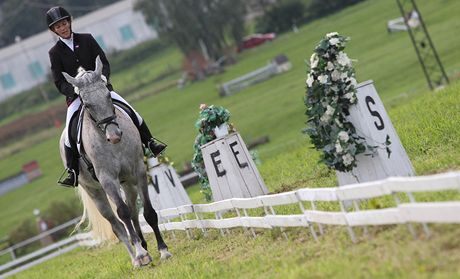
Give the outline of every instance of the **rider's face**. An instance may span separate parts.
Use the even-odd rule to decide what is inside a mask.
[[[67,39],[69,39],[71,36],[71,27],[70,22],[68,19],[64,19],[59,21],[52,26],[52,30],[59,36],[62,38]]]

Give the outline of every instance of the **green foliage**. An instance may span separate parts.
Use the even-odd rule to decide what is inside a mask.
[[[198,129],[198,134],[195,140],[193,148],[194,148],[194,155],[191,163],[193,168],[198,175],[201,186],[201,191],[207,201],[212,201],[212,195],[205,167],[201,150],[201,146],[217,138],[213,130],[213,129],[229,121],[230,115],[229,111],[222,107],[212,105],[208,106],[203,103],[200,107],[199,117],[194,126]]]
[[[77,217],[81,216],[82,212],[82,208],[81,203],[77,200],[73,199],[68,201],[55,201],[50,204],[48,208],[46,208],[42,214],[44,220],[47,220],[51,225],[55,226],[66,222]],[[63,230],[58,231],[52,235],[53,239],[57,240],[63,238],[68,237],[73,230],[73,225],[68,228]]]
[[[308,8],[309,13],[309,17],[308,15],[309,20],[323,17],[340,10],[347,7],[348,6],[356,4],[365,0],[312,0]]]
[[[137,46],[130,51],[126,51],[110,53],[109,56],[111,67],[111,72],[115,73],[123,71],[136,65],[145,60],[146,58],[159,55],[167,49],[172,47],[171,42],[166,39],[162,40],[155,40],[147,41]]]
[[[58,91],[53,83],[49,81],[41,85],[41,88],[37,86],[29,90],[23,92],[19,94],[15,95],[0,103],[0,121],[14,114],[19,114],[29,110],[33,107],[41,104],[45,104],[47,99],[51,101],[56,99],[62,95]]]
[[[302,0],[292,0],[283,2],[279,4],[273,6],[261,17],[257,19],[256,26],[255,28],[257,32],[262,33],[266,33],[270,32],[281,33],[291,30],[291,29],[294,24],[299,24],[305,21],[306,14],[305,13],[306,8]]]
[[[311,143],[322,152],[321,162],[325,163],[330,168],[344,172],[350,172],[357,164],[356,156],[366,152],[371,156],[379,146],[372,146],[366,143],[365,138],[357,134],[355,127],[347,118],[351,106],[357,104],[355,72],[351,61],[344,51],[345,45],[349,38],[340,35],[336,32],[328,34],[320,41],[310,59],[310,67],[306,82],[307,86],[307,92],[304,102],[307,108],[306,113],[308,117],[307,126],[304,132],[310,136]],[[387,135],[385,146],[389,157],[391,152],[389,148],[390,141]]]
[[[38,234],[38,231],[35,223],[31,220],[24,220],[24,221],[14,228],[9,234],[9,243],[12,245],[19,243],[32,237]],[[19,255],[23,255],[28,253],[38,246],[37,242],[33,245],[25,246],[17,249],[15,250],[15,254],[19,256]]]
[[[167,1],[155,0],[139,0],[136,5],[136,9],[140,10],[145,16],[148,21],[163,35],[173,40],[186,56],[193,51],[201,51],[204,44],[210,57],[216,60],[224,54],[224,51],[230,44],[226,36],[228,35],[235,42],[240,42],[244,33],[245,1],[241,0],[220,0],[216,1],[198,0],[171,0]]]
[[[41,213],[41,218],[46,221],[50,229],[57,225],[64,223],[81,215],[82,207],[78,200],[70,200],[68,201],[54,201]],[[8,242],[12,245],[19,243],[35,236],[39,233],[35,218],[28,218],[12,229],[9,233]],[[15,250],[16,256],[23,255],[31,252],[40,247],[39,240],[30,244]],[[56,232],[51,235],[55,241],[68,237],[73,230],[73,225],[67,228]]]

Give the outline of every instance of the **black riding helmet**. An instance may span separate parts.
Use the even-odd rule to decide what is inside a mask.
[[[70,21],[71,16],[69,12],[63,8],[59,6],[57,6],[49,9],[46,13],[46,18],[49,29],[51,29],[52,25],[53,25],[59,21],[65,19],[69,19]]]

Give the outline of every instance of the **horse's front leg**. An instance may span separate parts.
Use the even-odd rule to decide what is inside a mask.
[[[135,254],[132,260],[134,266],[137,267],[149,264],[152,260],[147,250],[142,247],[141,241],[139,237],[136,233],[132,223],[130,210],[126,204],[121,197],[118,184],[114,182],[117,181],[110,177],[101,175],[99,180],[104,190],[108,196],[113,202],[115,204],[118,217],[119,217],[124,224],[135,248]]]
[[[168,247],[164,241],[158,226],[158,216],[151,203],[148,193],[148,188],[147,179],[145,171],[140,173],[139,174],[139,193],[143,203],[144,207],[144,212],[143,214],[147,222],[153,230],[157,241],[158,249],[160,253],[160,259],[165,260],[173,256],[168,250]]]

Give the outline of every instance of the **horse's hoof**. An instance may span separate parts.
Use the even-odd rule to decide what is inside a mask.
[[[149,254],[147,254],[143,256],[140,256],[132,261],[133,266],[136,268],[150,264],[152,261],[152,259]]]
[[[164,249],[160,250],[160,258],[161,260],[165,260],[171,258],[173,256],[167,249]]]
[[[142,266],[144,266],[150,264],[152,261],[152,259],[149,254],[147,254],[145,255],[140,258],[140,262]]]
[[[141,264],[139,259],[134,259],[133,261],[132,259],[132,264],[134,268],[138,268],[142,265]]]

